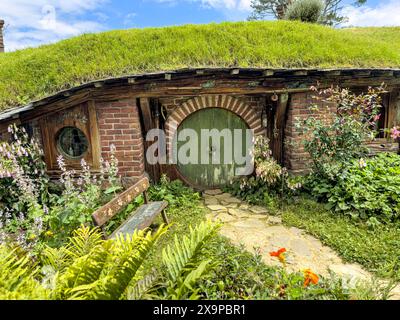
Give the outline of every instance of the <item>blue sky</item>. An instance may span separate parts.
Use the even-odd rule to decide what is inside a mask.
[[[245,20],[251,12],[250,5],[251,0],[0,0],[0,19],[6,20],[5,41],[7,50],[10,51],[31,46],[49,43],[88,32],[98,32],[115,29],[139,28],[193,23],[197,24],[202,23]],[[400,25],[400,0],[368,0],[367,5],[360,8],[351,7],[353,0],[344,0],[345,12],[349,19],[348,25],[363,26]]]

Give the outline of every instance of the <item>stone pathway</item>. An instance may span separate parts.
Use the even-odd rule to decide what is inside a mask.
[[[251,252],[258,250],[262,256],[263,261],[268,265],[275,266],[281,265],[278,259],[270,256],[268,252],[275,251],[281,248],[286,248],[287,268],[290,272],[309,269],[318,274],[328,276],[332,272],[346,280],[352,287],[359,281],[371,281],[372,275],[357,264],[351,264],[343,262],[336,252],[302,230],[294,227],[287,227],[283,225],[280,217],[269,215],[266,208],[258,206],[252,206],[220,190],[210,190],[204,192],[204,203],[210,211],[208,218],[214,221],[219,221],[223,223],[220,233],[230,239],[233,243],[238,245],[243,244],[246,249]],[[400,284],[392,292],[392,299],[400,299]]]

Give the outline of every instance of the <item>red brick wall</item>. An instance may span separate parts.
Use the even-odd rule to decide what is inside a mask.
[[[314,93],[310,92],[308,93],[298,93],[292,94],[289,103],[287,114],[287,119],[285,129],[284,154],[284,164],[292,173],[305,173],[309,171],[311,167],[311,161],[309,155],[304,149],[302,142],[306,137],[298,132],[295,126],[297,119],[306,119],[311,115],[315,116],[322,115],[329,120],[329,113],[327,110],[328,107],[331,113],[335,111],[335,107],[324,102],[313,99]],[[320,111],[316,112],[315,110],[311,111],[310,108],[313,105],[317,105]]]
[[[136,104],[136,99],[126,99],[112,102],[96,102],[96,106],[102,156],[104,160],[109,160],[110,154],[110,145],[114,144],[116,148],[116,156],[119,162],[119,171],[123,179],[124,183],[129,184],[133,183],[144,174],[144,158],[143,143],[138,108]]]

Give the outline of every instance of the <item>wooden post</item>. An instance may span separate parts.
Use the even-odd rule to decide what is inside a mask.
[[[288,93],[284,93],[280,95],[277,109],[275,117],[275,129],[277,130],[278,134],[275,145],[275,149],[276,153],[275,156],[278,163],[283,163],[284,160],[283,157],[284,132],[286,119],[286,112],[288,104],[289,97]]]

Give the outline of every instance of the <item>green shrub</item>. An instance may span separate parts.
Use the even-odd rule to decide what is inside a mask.
[[[191,204],[197,204],[198,200],[200,200],[200,193],[194,192],[192,188],[185,186],[181,180],[170,181],[169,179],[165,174],[160,178],[160,182],[150,187],[148,192],[151,200],[156,201],[167,201],[170,207],[191,206]]]
[[[320,21],[325,5],[324,1],[320,0],[296,0],[291,4],[289,5],[285,14],[285,20],[298,20],[304,22],[316,23]]]
[[[385,153],[381,153],[374,157],[367,159],[353,160],[334,180],[325,178],[311,176],[308,185],[310,186],[312,194],[316,196],[320,199],[328,202],[328,207],[333,209],[337,212],[345,213],[363,219],[369,219],[369,224],[375,224],[379,221],[389,222],[399,220],[400,216],[400,156],[395,154]]]

